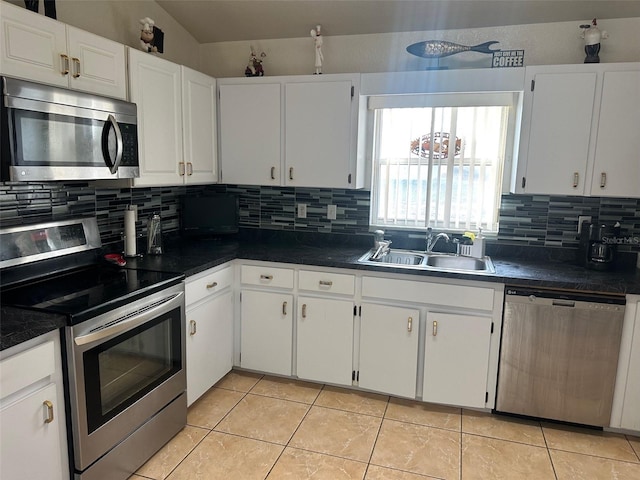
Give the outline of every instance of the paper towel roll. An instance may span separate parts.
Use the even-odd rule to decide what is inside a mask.
[[[136,251],[136,233],[135,222],[136,210],[125,210],[125,230],[125,247],[124,252],[125,256],[135,256],[137,252]]]

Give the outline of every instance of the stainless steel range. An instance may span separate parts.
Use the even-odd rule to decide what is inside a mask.
[[[68,320],[62,336],[64,358],[67,417],[73,440],[70,446],[70,460],[76,480],[125,480],[186,424],[185,321],[183,276],[179,274],[128,269],[105,263],[100,256],[100,240],[95,217],[4,229],[0,233],[0,266],[2,270],[2,304],[65,315]]]

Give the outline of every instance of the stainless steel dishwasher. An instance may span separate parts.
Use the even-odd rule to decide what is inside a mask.
[[[505,291],[504,317],[496,405],[496,411],[595,426],[609,426],[614,386],[616,375],[625,305],[623,296],[607,296],[528,289],[508,286]]]

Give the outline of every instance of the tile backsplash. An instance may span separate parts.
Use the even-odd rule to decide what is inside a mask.
[[[170,232],[179,230],[181,196],[204,192],[236,194],[239,198],[240,210],[240,226],[245,228],[357,235],[370,235],[368,222],[370,199],[369,191],[360,190],[222,185],[113,189],[95,186],[89,182],[51,182],[47,183],[3,183],[0,187],[0,223],[3,227],[90,215],[97,215],[103,244],[121,243],[126,205],[132,204],[138,207],[137,232],[139,236],[146,235],[146,219],[152,212],[159,212],[163,219],[163,232]],[[640,199],[530,195],[502,195],[498,242],[511,245],[574,248],[578,246],[577,224],[579,215],[591,216],[593,221],[608,224],[620,222],[622,235],[632,241],[621,250],[640,250],[640,231]],[[295,208],[298,203],[307,204],[307,218],[297,218]],[[326,218],[327,205],[337,205],[337,218],[331,221]]]

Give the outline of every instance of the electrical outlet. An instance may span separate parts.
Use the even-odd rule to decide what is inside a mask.
[[[327,218],[330,220],[335,220],[337,216],[337,206],[335,205],[328,205],[327,208]]]
[[[305,204],[297,204],[297,217],[300,218],[307,218],[307,205]]]
[[[593,219],[592,218],[591,216],[579,216],[578,218],[577,233],[579,234],[581,233],[582,223],[586,221],[590,221],[589,222]]]

